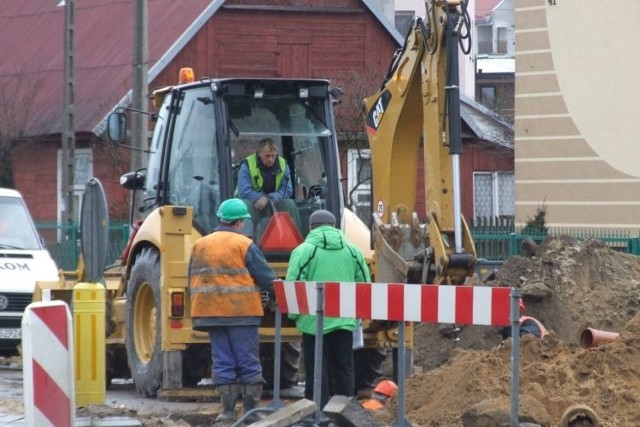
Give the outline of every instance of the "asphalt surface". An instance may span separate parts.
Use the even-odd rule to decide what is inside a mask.
[[[106,393],[104,404],[85,407],[76,409],[76,426],[130,426],[153,425],[157,423],[153,420],[162,421],[162,425],[169,426],[173,423],[184,425],[207,425],[220,411],[220,405],[216,402],[169,402],[156,399],[144,398],[138,395],[131,380],[123,380],[115,379]],[[23,385],[22,363],[20,357],[5,358],[0,356],[0,426],[20,427],[26,425],[24,418]]]
[[[136,426],[211,426],[215,417],[222,411],[219,402],[205,401],[200,402],[188,401],[169,401],[158,399],[141,397],[137,392],[132,380],[114,379],[106,393],[104,403],[76,409],[76,427],[93,426],[117,427]],[[23,397],[23,382],[22,361],[20,357],[4,357],[0,354],[0,427],[26,427]],[[288,404],[302,397],[302,387],[298,386],[292,389],[284,390],[281,395],[281,403]],[[268,406],[273,400],[268,396],[264,396],[259,406]],[[207,386],[203,379],[202,385]]]

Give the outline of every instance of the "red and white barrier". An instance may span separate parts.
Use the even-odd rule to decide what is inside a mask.
[[[23,373],[25,418],[26,426],[45,426],[66,427],[75,425],[74,383],[75,384],[73,352],[73,337],[71,315],[68,307],[63,301],[35,302],[26,307],[22,322]]]
[[[350,317],[364,319],[434,323],[448,323],[460,325],[477,325],[510,326],[511,287],[499,287],[432,285],[371,283],[335,282],[324,282],[324,315],[330,317]],[[315,314],[317,303],[317,291],[316,282],[274,281],[274,288],[278,307],[282,313],[305,314]]]

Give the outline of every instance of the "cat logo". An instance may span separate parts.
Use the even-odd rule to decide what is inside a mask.
[[[391,93],[387,90],[385,90],[378,99],[375,104],[367,114],[365,118],[366,129],[368,133],[375,134],[382,120],[387,107],[391,99]]]

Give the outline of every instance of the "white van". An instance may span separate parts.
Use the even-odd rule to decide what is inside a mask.
[[[34,223],[20,193],[14,190],[0,188],[0,350],[15,350],[21,339],[21,323],[25,307],[31,303],[36,281],[58,281],[58,269],[38,234]]]

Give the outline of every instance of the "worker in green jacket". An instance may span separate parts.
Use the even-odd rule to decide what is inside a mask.
[[[339,229],[335,228],[336,218],[331,212],[324,210],[317,210],[310,215],[309,222],[310,231],[305,240],[291,254],[286,280],[327,282],[370,282],[370,274],[362,252],[350,243]],[[332,395],[353,396],[354,390],[353,331],[359,326],[356,318],[339,318],[325,317],[323,324],[323,355],[322,368],[321,407],[325,406]],[[295,321],[297,328],[302,334],[303,357],[305,369],[305,398],[312,400],[313,396],[316,315],[303,315],[289,314],[289,318]]]

